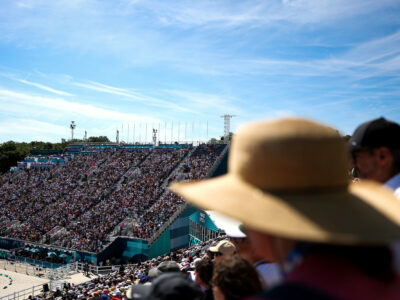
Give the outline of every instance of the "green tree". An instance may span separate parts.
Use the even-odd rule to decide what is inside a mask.
[[[0,173],[4,173],[8,171],[9,170],[11,166],[16,166],[18,161],[23,159],[26,153],[22,153],[17,150],[17,145],[14,141],[9,141],[2,144],[1,143],[0,150]]]
[[[97,142],[99,143],[104,142],[102,143],[106,142],[110,142],[107,136],[100,136],[98,137],[90,137],[88,138],[88,142]]]

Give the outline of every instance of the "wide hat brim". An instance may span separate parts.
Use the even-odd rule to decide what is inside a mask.
[[[242,180],[237,176],[229,173],[219,177],[196,182],[184,183],[173,183],[170,188],[185,199],[199,207],[205,209],[214,210],[241,221],[246,227],[274,235],[296,240],[340,244],[384,244],[400,239],[400,202],[394,196],[392,191],[375,182],[367,181],[351,184],[347,187],[343,187],[336,189],[319,189],[290,192],[278,192],[264,191]]]

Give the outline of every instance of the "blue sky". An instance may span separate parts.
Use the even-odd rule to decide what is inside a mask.
[[[73,119],[76,123],[75,137],[82,138],[86,129],[88,136],[106,135],[114,141],[116,129],[120,130],[120,139],[127,141],[150,141],[151,128],[160,129],[160,140],[202,140],[223,135],[223,120],[220,115],[228,114],[235,115],[231,122],[232,131],[247,121],[286,116],[301,116],[321,121],[337,128],[344,134],[350,134],[360,122],[381,116],[400,122],[400,0],[309,0],[219,1],[71,0],[1,0],[0,25],[0,142],[37,140],[57,142],[70,138],[69,124]]]

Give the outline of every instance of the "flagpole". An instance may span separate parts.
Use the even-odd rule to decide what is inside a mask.
[[[171,144],[173,144],[173,120],[171,123]]]

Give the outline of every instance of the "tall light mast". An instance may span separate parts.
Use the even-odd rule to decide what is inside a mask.
[[[71,121],[70,127],[71,131],[71,142],[74,138],[74,130],[76,127],[75,121]]]
[[[157,129],[154,129],[153,127],[153,147],[155,148],[157,145]]]
[[[234,115],[230,115],[226,114],[226,115],[221,116],[221,118],[224,118],[224,139],[226,142],[229,138],[230,130],[230,119],[236,116]]]

